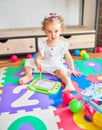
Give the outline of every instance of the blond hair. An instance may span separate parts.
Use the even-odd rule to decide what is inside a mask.
[[[47,14],[42,22],[42,28],[40,28],[44,31],[46,28],[46,24],[53,23],[57,22],[61,24],[61,27],[62,31],[63,31],[65,27],[63,18],[61,17],[63,16],[58,15],[55,13],[51,13]]]

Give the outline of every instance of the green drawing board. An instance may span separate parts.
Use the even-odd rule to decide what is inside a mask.
[[[38,78],[40,79],[35,79],[28,85],[28,89],[34,91],[43,93],[48,94],[53,94],[57,93],[61,86],[61,83],[59,82],[50,80],[42,79]]]

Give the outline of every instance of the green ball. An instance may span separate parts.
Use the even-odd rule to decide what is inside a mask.
[[[69,104],[70,111],[74,113],[78,113],[82,108],[82,104],[79,100],[75,99],[73,99]]]
[[[22,65],[24,66],[26,61],[26,59],[25,57],[22,61]]]
[[[89,59],[89,55],[90,54],[86,53],[82,56],[83,60],[88,60]]]

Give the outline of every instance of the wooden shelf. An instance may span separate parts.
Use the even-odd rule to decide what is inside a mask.
[[[32,53],[37,51],[37,45],[38,41],[40,38],[44,38],[46,36],[43,31],[39,28],[17,28],[13,29],[0,29],[0,51],[0,55],[14,54],[29,53],[31,52]],[[62,32],[61,37],[62,35],[63,39],[68,41],[70,45],[69,47],[70,49],[83,48],[94,48],[95,46],[95,35],[96,31],[95,30],[85,26],[67,26],[64,32]]]

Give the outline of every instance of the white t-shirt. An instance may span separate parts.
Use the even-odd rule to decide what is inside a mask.
[[[66,52],[68,48],[68,42],[62,41],[64,40],[59,40],[59,43],[54,47],[48,47],[46,41],[45,39],[45,41],[41,41],[38,43],[38,47],[41,53],[42,57],[41,63],[42,63],[43,68],[43,72],[46,73],[54,74],[55,71],[59,69],[63,69],[61,70],[68,72],[68,70],[67,65],[66,67],[63,63],[65,62],[63,56],[64,58],[64,55]],[[25,66],[29,66],[33,68],[34,70],[34,72],[39,72],[39,70],[37,70],[37,68],[35,64],[35,62],[33,58],[29,59],[26,61],[26,62]]]
[[[55,47],[51,47],[47,46],[47,45],[46,41],[40,41],[38,45],[38,47],[40,51],[44,61],[54,63],[55,62],[59,62],[63,63],[64,62],[63,58],[65,53],[66,53],[67,48],[68,50],[68,42],[62,41],[64,40],[59,40],[59,42]]]

